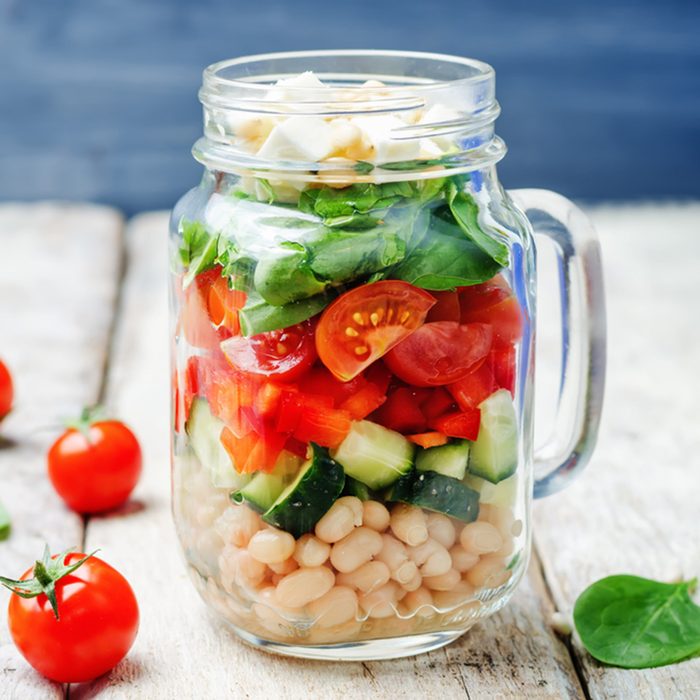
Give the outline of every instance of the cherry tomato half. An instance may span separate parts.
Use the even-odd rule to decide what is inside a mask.
[[[329,370],[341,381],[349,381],[399,343],[408,337],[422,325],[429,310],[435,303],[435,298],[430,294],[406,282],[395,280],[386,280],[360,286],[348,291],[337,299],[323,312],[316,331],[316,345],[320,359]]]
[[[12,377],[8,369],[4,363],[0,360],[0,421],[11,411],[14,396]]]
[[[88,416],[82,429],[70,428],[53,444],[48,453],[48,473],[53,486],[70,508],[80,513],[96,513],[116,508],[127,500],[139,478],[142,466],[142,456],[139,444],[131,430],[118,420],[93,420]]]
[[[44,592],[32,598],[23,598],[18,595],[11,595],[8,611],[9,628],[15,644],[28,663],[44,676],[59,683],[75,683],[89,681],[109,671],[127,654],[137,634],[139,623],[138,606],[132,588],[120,573],[100,559],[92,556],[72,572],[55,581],[55,591],[59,620],[55,614]],[[65,554],[64,564],[75,564],[86,555],[78,553]],[[32,577],[33,568],[24,573],[21,580],[26,581]]]
[[[249,337],[235,336],[221,343],[221,349],[231,365],[244,372],[273,377],[278,380],[289,381],[294,379],[310,368],[316,358],[313,323],[309,321],[283,329],[276,330]]]
[[[386,365],[402,380],[412,385],[422,387],[443,385],[455,382],[470,372],[478,363],[483,361],[491,348],[492,332],[488,325],[480,323],[460,324],[453,322],[444,321],[425,324],[388,353],[385,359]]]

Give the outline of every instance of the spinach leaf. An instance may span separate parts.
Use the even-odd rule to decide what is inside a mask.
[[[232,288],[248,292],[253,288],[253,278],[257,261],[246,255],[241,254],[235,244],[222,236],[219,239],[217,256],[215,262],[222,267],[222,276],[227,277]]]
[[[6,540],[9,536],[11,532],[11,520],[8,512],[5,508],[1,502],[0,505],[0,541]]]
[[[406,247],[405,243],[397,232],[388,226],[378,226],[372,232],[328,231],[316,240],[308,242],[306,247],[311,257],[310,267],[316,275],[335,285],[378,272],[401,261],[405,255]]]
[[[243,335],[248,337],[257,334],[290,326],[304,321],[321,312],[333,299],[336,295],[331,291],[327,291],[321,294],[280,306],[276,306],[268,303],[261,297],[255,293],[249,294],[245,305],[239,312],[239,318]]]
[[[191,222],[183,219],[180,223],[182,241],[179,251],[180,259],[187,272],[183,280],[183,288],[189,286],[196,275],[213,267],[217,256],[218,244],[218,235],[210,234],[202,222]]]
[[[409,245],[410,251],[402,262],[388,272],[387,277],[404,280],[419,287],[431,290],[448,290],[460,286],[467,286],[480,283],[492,278],[502,267],[472,241],[464,237],[444,205],[436,208],[424,210],[417,219]]]
[[[591,585],[577,599],[574,610],[574,622],[582,642],[592,656],[605,663],[626,668],[649,668],[673,663],[700,652],[700,608],[691,601],[689,594],[697,580],[669,584],[629,575],[617,575],[605,578]]]
[[[279,306],[301,299],[313,296],[323,291],[327,284],[317,278],[310,264],[309,252],[303,244],[292,241],[285,241],[268,250],[259,260],[255,269],[254,278],[254,286],[257,291],[268,303]]]
[[[478,206],[471,196],[458,188],[452,181],[447,188],[447,199],[452,215],[466,236],[501,266],[508,266],[509,258],[508,246],[497,240],[483,230],[478,221]]]

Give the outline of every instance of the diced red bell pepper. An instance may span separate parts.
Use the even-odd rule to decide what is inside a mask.
[[[231,371],[223,372],[215,370],[207,378],[207,396],[212,412],[224,422],[239,438],[247,434],[253,427],[241,409],[252,407],[257,391],[261,383],[259,379]]]
[[[468,411],[452,413],[440,417],[433,421],[430,426],[444,435],[471,440],[475,440],[478,435],[480,423],[480,409],[473,409]]]
[[[501,348],[492,350],[489,361],[493,369],[493,374],[495,382],[495,388],[505,388],[514,396],[516,376],[516,351],[515,346],[512,345]]]
[[[220,437],[222,444],[231,458],[235,469],[240,473],[253,473],[257,471],[263,471],[268,472],[272,471],[286,441],[286,436],[272,431],[260,436],[253,432],[243,437],[237,437],[228,427],[224,427]]]
[[[245,304],[246,296],[245,292],[229,288],[228,279],[223,277],[219,274],[211,283],[206,294],[206,302],[208,314],[211,321],[216,327],[224,328],[234,335],[239,334],[240,326],[238,312]]]
[[[241,437],[237,436],[231,429],[225,426],[222,430],[220,437],[221,442],[229,455],[237,472],[241,473],[245,473],[245,467],[249,456],[259,439],[256,433],[250,432],[246,435]]]
[[[448,437],[438,432],[428,432],[424,433],[416,434],[406,436],[408,440],[426,449],[437,446],[445,445],[448,441]]]
[[[309,449],[307,444],[300,441],[293,437],[289,437],[286,442],[284,449],[299,457],[303,459],[307,459],[307,454]]]
[[[343,382],[338,379],[328,370],[322,366],[315,366],[300,379],[300,386],[302,391],[306,394],[327,396],[332,398],[334,406],[338,406],[344,401],[366,385],[366,381],[362,374],[347,382]]]
[[[443,387],[436,387],[431,389],[428,397],[421,405],[421,409],[427,420],[429,421],[447,413],[455,410],[455,398]]]
[[[373,420],[390,429],[404,433],[419,433],[425,431],[427,427],[426,420],[420,406],[421,402],[426,398],[425,390],[415,390],[405,387],[399,387],[389,394],[386,401],[373,415]]]
[[[272,418],[277,412],[279,407],[279,403],[284,390],[281,386],[270,382],[266,382],[260,387],[254,400],[254,409],[256,414],[264,419]]]
[[[486,362],[478,368],[458,381],[448,386],[449,391],[459,406],[464,411],[468,411],[474,409],[498,388],[494,377],[494,373],[490,363]]]
[[[386,400],[386,396],[377,385],[368,382],[368,384],[352,395],[339,405],[339,408],[348,412],[353,420],[361,420],[381,406]]]
[[[322,410],[327,409],[332,409],[334,405],[333,397],[327,395],[305,394],[291,387],[285,387],[280,398],[276,422],[276,430],[281,433],[290,434],[294,433],[304,412],[308,409]]]
[[[339,446],[350,430],[352,421],[347,411],[306,404],[303,408],[299,421],[293,433],[294,438],[303,442],[313,442],[325,447],[333,448]]]

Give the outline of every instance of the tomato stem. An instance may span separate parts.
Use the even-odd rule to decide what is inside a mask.
[[[47,597],[57,620],[60,620],[55,590],[55,583],[73,572],[96,553],[97,549],[83,557],[78,561],[70,565],[64,563],[66,556],[72,552],[74,548],[68,549],[52,558],[48,545],[46,545],[42,559],[36,561],[33,570],[34,577],[26,580],[15,580],[0,576],[0,583],[7,588],[14,594],[27,599],[36,597],[43,594]]]
[[[92,406],[87,406],[83,408],[79,417],[65,421],[65,426],[79,431],[86,439],[91,445],[92,443],[90,432],[90,428],[96,423],[107,419],[107,415],[104,407],[97,405]]]

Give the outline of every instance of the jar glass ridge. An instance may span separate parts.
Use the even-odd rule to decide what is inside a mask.
[[[443,646],[506,604],[526,570],[531,546],[530,507],[533,488],[533,394],[536,260],[532,226],[497,181],[496,166],[506,148],[493,129],[498,112],[493,68],[472,59],[409,52],[323,51],[262,55],[218,63],[205,70],[200,96],[204,110],[204,134],[192,151],[205,168],[202,182],[175,205],[171,220],[173,364],[173,511],[189,572],[201,596],[245,641],[272,651],[311,658],[372,659],[404,656]],[[581,390],[569,371],[560,391],[564,401],[577,401]],[[585,410],[580,430],[594,443],[597,423]],[[595,390],[591,410],[599,407],[602,384]]]

